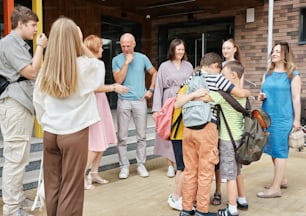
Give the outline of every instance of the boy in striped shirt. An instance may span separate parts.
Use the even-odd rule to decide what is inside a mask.
[[[192,215],[199,216],[215,216],[218,214],[209,212],[210,195],[211,187],[211,183],[213,179],[215,166],[219,162],[218,141],[217,116],[217,112],[214,105],[212,105],[212,111],[213,115],[211,121],[201,128],[191,129],[193,128],[184,128],[183,137],[183,154],[185,166],[184,175],[184,181],[182,194],[183,200],[183,209],[180,213],[180,216],[188,216]],[[215,53],[207,53],[201,60],[201,70],[204,71],[203,76],[206,80],[210,91],[222,90],[239,97],[246,97],[250,95],[250,92],[234,85],[220,73],[222,61],[221,57]],[[175,104],[175,108],[181,107],[190,100],[200,100],[203,96],[207,95],[207,89],[201,88],[189,94],[178,94]],[[196,211],[193,211],[194,201],[197,201]]]

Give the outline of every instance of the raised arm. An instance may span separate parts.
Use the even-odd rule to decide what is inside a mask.
[[[203,88],[201,88],[189,94],[177,94],[176,100],[174,104],[175,109],[176,108],[180,108],[181,107],[188,102],[192,100],[203,100],[200,98],[208,94],[208,90]]]
[[[235,88],[234,86],[230,93],[231,94],[237,97],[241,98],[245,98],[251,96],[251,92],[249,90],[245,89],[244,89],[240,87],[235,86]]]
[[[126,54],[125,57],[126,57],[125,61],[123,65],[120,69],[119,71],[113,71],[113,75],[116,82],[117,83],[122,84],[124,80],[125,80],[129,65],[133,60],[134,59],[134,55],[132,54]]]
[[[46,48],[48,40],[44,33],[41,34],[37,36],[36,50],[32,59],[32,63],[29,65],[23,68],[20,72],[20,74],[24,77],[28,79],[36,79],[37,76],[40,69],[43,57],[43,52],[44,48]]]

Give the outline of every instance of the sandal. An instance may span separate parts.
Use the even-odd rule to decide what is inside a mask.
[[[92,172],[88,174],[91,176],[91,181],[94,182],[95,182],[102,185],[102,184],[106,184],[110,182],[109,181],[105,179],[104,179],[98,175],[98,172]],[[93,177],[92,173],[93,174],[96,174],[97,176],[98,177]]]
[[[87,179],[84,179],[84,189],[87,190],[91,190],[95,189],[95,186],[88,182]]]
[[[221,193],[217,192],[215,192],[211,203],[213,205],[221,205],[222,197],[221,198]]]

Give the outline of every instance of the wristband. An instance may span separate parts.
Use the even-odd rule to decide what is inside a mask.
[[[149,91],[153,94],[154,93],[154,89],[153,88],[149,88],[149,90],[147,91]]]

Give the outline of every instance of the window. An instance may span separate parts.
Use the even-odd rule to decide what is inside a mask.
[[[306,8],[301,8],[300,13],[300,19],[299,36],[299,43],[302,44],[306,44]]]

